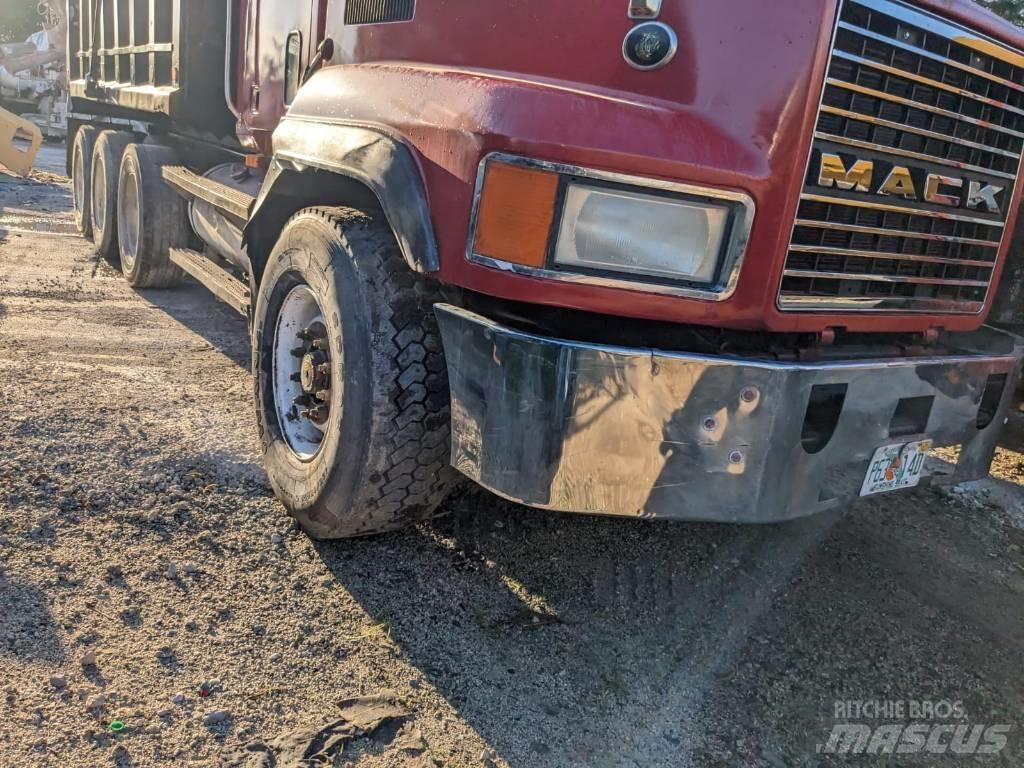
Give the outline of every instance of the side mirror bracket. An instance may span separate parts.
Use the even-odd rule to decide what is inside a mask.
[[[302,79],[303,85],[325,62],[329,62],[333,59],[335,51],[335,44],[332,38],[327,37],[319,45],[316,53],[304,72]]]

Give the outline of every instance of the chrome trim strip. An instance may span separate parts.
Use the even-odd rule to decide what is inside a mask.
[[[937,115],[964,122],[1018,137],[1024,138],[1024,133],[989,122],[965,116],[942,108],[929,105],[925,103],[907,99],[853,83],[833,78],[826,78],[826,85],[830,85],[888,101],[907,107],[929,112]]]
[[[869,150],[884,154],[900,156],[974,172],[980,174],[1015,180],[1015,175],[982,167],[934,156],[862,141],[834,135],[815,130],[814,137],[821,140]]]
[[[926,50],[857,26],[841,20],[838,27],[863,36],[935,61],[943,65],[958,69],[968,74],[983,78],[1014,90],[1024,92],[1024,86],[947,58]],[[950,38],[952,43],[957,41]]]
[[[973,99],[985,104],[1019,115],[1024,115],[1024,111],[1004,102],[914,73],[883,64],[838,49],[833,52],[833,56],[864,66],[870,67],[894,76],[922,84],[968,98]]]
[[[227,0],[226,4],[225,43],[225,54],[223,80],[224,96],[225,104],[236,120],[241,119],[240,113],[232,97],[233,63],[237,49],[232,45],[234,32],[233,23],[233,6],[236,0]]]
[[[915,254],[900,254],[823,246],[797,245],[790,245],[789,252],[807,253],[826,256],[833,255],[882,260],[891,260],[924,263],[970,266],[980,268],[991,269],[995,266],[994,262],[989,262],[977,260],[930,256]]]
[[[1016,153],[963,139],[954,136],[919,128],[912,126],[826,105],[822,105],[822,112],[901,131],[939,140],[952,144],[957,144],[1019,160],[1022,153]]]
[[[803,200],[871,209],[958,221],[1002,228],[1005,232],[1005,223],[1001,221],[988,220],[937,211],[925,210],[895,205],[856,200],[804,193],[799,198]]]
[[[820,221],[808,219],[796,219],[795,227],[801,227],[814,228],[899,238],[930,240],[958,243],[986,247],[999,248],[1000,242],[936,234],[897,230],[834,222]]]
[[[786,269],[783,274],[788,277],[797,277],[817,279],[866,281],[902,284],[927,285],[944,285],[966,287],[988,288],[988,281],[977,281],[953,279],[883,275],[867,273],[846,273],[820,272],[812,270],[806,270]]]
[[[779,300],[780,306],[817,311],[832,310],[871,310],[902,314],[933,314],[940,313],[963,314],[979,314],[984,307],[984,302],[968,301],[954,301],[929,298],[899,297],[864,297],[812,296],[788,294],[782,293]],[[907,306],[910,301],[913,305]]]
[[[466,253],[467,260],[479,265],[524,276],[566,283],[624,290],[716,302],[726,301],[735,293],[757,208],[752,198],[743,192],[700,186],[654,178],[633,176],[621,173],[598,170],[498,152],[484,155],[478,166]],[[744,214],[737,216],[721,269],[722,277],[718,286],[706,289],[689,286],[664,284],[575,273],[558,270],[528,267],[487,257],[474,251],[483,186],[487,164],[493,161],[540,169],[559,174],[614,183],[638,189],[658,190],[728,201],[740,205]]]

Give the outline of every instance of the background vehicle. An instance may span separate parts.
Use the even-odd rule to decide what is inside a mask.
[[[187,272],[251,319],[256,405],[268,474],[281,500],[314,536],[353,536],[389,530],[433,512],[459,471],[498,494],[539,507],[578,512],[765,523],[836,507],[857,496],[908,487],[933,474],[954,482],[986,474],[1021,362],[1019,342],[982,324],[991,307],[1019,205],[1024,115],[1024,34],[968,2],[873,0],[707,3],[690,0],[495,4],[463,0],[235,0],[231,3],[78,1],[70,12],[71,170],[81,227],[137,288],[171,287]],[[926,468],[931,447],[961,445],[956,468]]]
[[[14,42],[0,42],[0,107],[33,123],[46,138],[63,139],[66,134],[66,107],[67,103],[65,49],[67,34],[64,3],[53,0],[41,0],[21,13],[28,15],[27,10],[38,21],[39,27],[25,39]]]

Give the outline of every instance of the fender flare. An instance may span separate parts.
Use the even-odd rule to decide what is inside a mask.
[[[412,270],[422,273],[436,272],[440,268],[438,250],[424,183],[413,149],[403,141],[378,128],[295,118],[285,118],[273,134],[274,156],[245,230],[245,243],[250,245],[250,236],[258,227],[261,217],[282,187],[282,178],[291,172],[323,171],[356,182],[373,193],[395,236],[403,256]]]

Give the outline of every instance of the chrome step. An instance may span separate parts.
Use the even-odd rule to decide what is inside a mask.
[[[170,260],[205,286],[218,298],[243,315],[247,317],[252,303],[250,290],[247,285],[204,254],[188,249],[172,249],[170,251]]]
[[[200,175],[183,166],[163,166],[162,171],[163,179],[179,194],[189,199],[199,199],[209,203],[220,210],[236,219],[243,224],[247,222],[257,198],[226,185]]]

